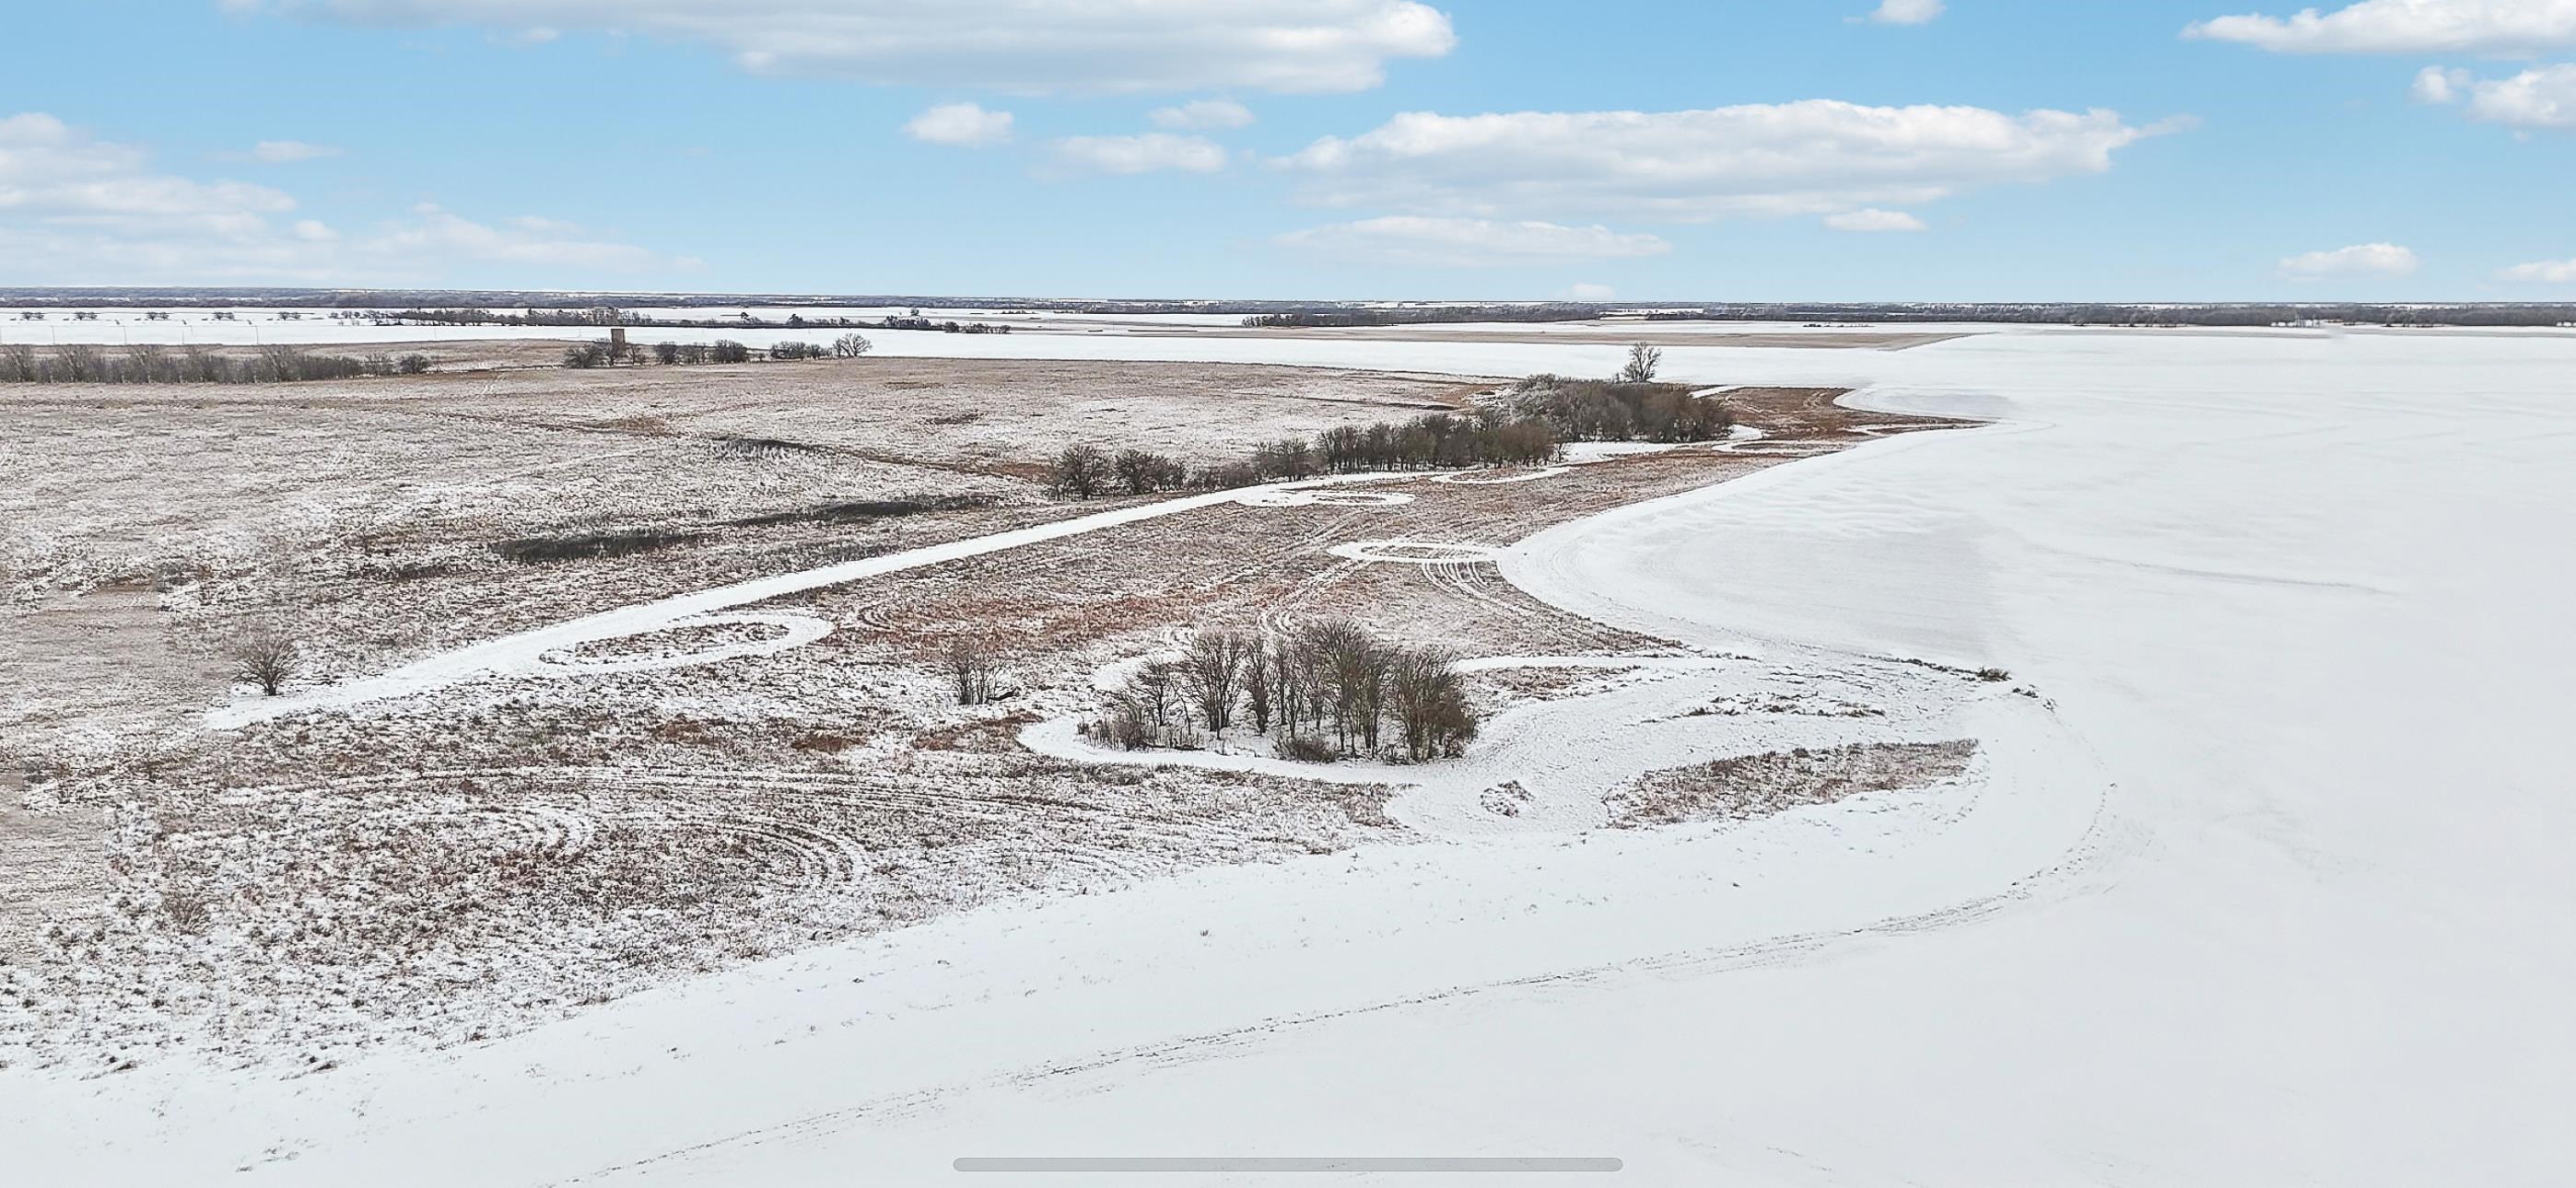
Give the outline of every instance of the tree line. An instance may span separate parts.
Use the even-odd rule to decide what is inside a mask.
[[[711,344],[660,342],[649,347],[612,340],[578,344],[566,349],[561,365],[568,368],[584,369],[650,362],[661,365],[731,364],[749,362],[753,357],[753,349],[737,341],[720,339]],[[769,359],[787,361],[826,358],[855,358],[869,352],[873,345],[861,334],[844,334],[828,345],[792,340],[777,342],[765,350]]]
[[[367,376],[416,375],[431,370],[429,357],[417,353],[398,356],[379,353],[358,356],[315,353],[292,345],[264,346],[246,354],[195,346],[175,348],[151,343],[113,349],[83,343],[43,350],[25,345],[0,346],[0,382],[37,383],[186,384],[242,384],[342,379]]]
[[[1128,750],[1168,747],[1194,749],[1238,726],[1271,739],[1280,756],[1312,762],[1361,756],[1422,762],[1461,755],[1480,727],[1452,655],[1441,649],[1381,641],[1348,619],[1332,619],[1266,637],[1233,629],[1200,632],[1177,659],[1154,659],[1140,666],[1104,698],[1098,719],[1082,727],[1109,745]]]
[[[1514,303],[1489,305],[1448,305],[1429,307],[1308,309],[1256,314],[1243,318],[1242,325],[1259,328],[1326,328],[1458,323],[1510,322],[1550,322],[1584,320],[1600,316],[1604,308],[1596,304],[1544,303]]]
[[[1724,439],[1735,424],[1732,410],[1719,396],[1696,396],[1688,386],[1651,381],[1661,353],[1640,343],[1619,379],[1585,380],[1541,373],[1519,381],[1500,401],[1459,412],[1433,412],[1404,421],[1330,428],[1310,437],[1293,437],[1259,444],[1241,459],[1192,468],[1168,456],[1132,448],[1113,452],[1085,442],[1064,448],[1049,465],[1048,486],[1058,497],[1089,498],[1111,494],[1142,495],[1177,489],[1215,490],[1329,474],[1543,464],[1562,458],[1564,441],[1648,441],[1674,443]]]
[[[2121,326],[2189,326],[2260,327],[2314,323],[2410,326],[2556,326],[2576,324],[2576,304],[2540,302],[2453,303],[2449,304],[2255,303],[2153,304],[2083,303],[1748,303],[1641,312],[1647,320],[1864,323],[1934,323],[1941,322]]]
[[[1089,498],[1107,494],[1139,495],[1179,489],[1220,490],[1267,482],[1299,480],[1329,473],[1460,468],[1549,462],[1561,456],[1559,437],[1547,423],[1491,407],[1460,413],[1432,413],[1403,422],[1337,427],[1309,437],[1292,437],[1259,444],[1240,459],[1192,468],[1168,456],[1133,448],[1111,452],[1092,444],[1069,445],[1051,463],[1047,485],[1059,497]]]

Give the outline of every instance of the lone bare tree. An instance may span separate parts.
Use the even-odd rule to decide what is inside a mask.
[[[993,700],[996,663],[990,641],[978,635],[958,635],[949,641],[943,653],[944,666],[950,675],[959,705],[983,705]]]
[[[835,339],[831,347],[836,358],[856,358],[870,352],[873,343],[858,333],[847,333]]]
[[[227,650],[238,678],[258,684],[265,696],[276,696],[301,665],[300,645],[294,637],[279,626],[267,625],[249,629],[234,640]]]
[[[1627,362],[1618,375],[1619,381],[1631,383],[1644,383],[1653,380],[1660,365],[1661,355],[1660,348],[1640,341],[1632,346]]]

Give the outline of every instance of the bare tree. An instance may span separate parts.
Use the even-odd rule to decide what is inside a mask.
[[[1259,639],[1248,639],[1243,666],[1243,683],[1255,733],[1267,734],[1271,727],[1273,714],[1273,687],[1271,678],[1272,648]]]
[[[990,640],[978,635],[958,635],[950,639],[943,653],[944,666],[950,675],[959,705],[981,705],[993,700],[996,663]]]
[[[1113,745],[1122,750],[1142,750],[1151,747],[1156,741],[1156,730],[1143,703],[1131,693],[1120,692],[1111,696],[1105,706],[1102,724],[1104,734]]]
[[[1626,364],[1616,377],[1623,382],[1634,383],[1645,383],[1653,380],[1660,365],[1661,349],[1645,342],[1633,344]]]
[[[1176,718],[1187,715],[1187,700],[1182,691],[1179,668],[1167,661],[1149,662],[1136,672],[1129,682],[1128,691],[1137,698],[1158,728],[1172,726]]]
[[[283,686],[301,667],[300,643],[281,627],[269,625],[252,628],[235,639],[227,650],[238,678],[258,684],[265,696],[277,696]]]
[[[1186,480],[1186,467],[1174,459],[1144,450],[1131,448],[1120,450],[1111,460],[1111,469],[1127,494],[1141,495],[1182,486]]]
[[[1260,652],[1258,643],[1235,631],[1209,631],[1196,635],[1184,661],[1184,680],[1202,722],[1210,732],[1220,734],[1233,722],[1234,708],[1240,697],[1248,656]]]
[[[1098,447],[1086,444],[1076,444],[1067,447],[1058,455],[1051,469],[1050,488],[1055,494],[1077,498],[1093,498],[1107,489],[1112,475],[1111,459]]]
[[[1438,756],[1458,754],[1477,731],[1474,716],[1466,703],[1464,682],[1447,652],[1428,648],[1408,648],[1397,657],[1389,683],[1389,697],[1409,757],[1418,763]]]
[[[872,348],[872,343],[861,335],[853,332],[844,334],[834,340],[832,350],[836,358],[856,358],[869,352]]]

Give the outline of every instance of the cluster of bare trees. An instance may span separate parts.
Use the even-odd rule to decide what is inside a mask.
[[[711,344],[662,342],[645,348],[613,340],[580,344],[566,350],[562,365],[568,368],[591,368],[643,363],[648,359],[660,365],[727,364],[749,362],[752,357],[752,350],[744,344],[731,340],[718,340]],[[797,347],[817,353],[793,357],[821,357],[821,350],[798,342]],[[773,347],[772,357],[785,358],[777,354]]]
[[[1317,762],[1358,755],[1423,762],[1460,755],[1479,727],[1452,657],[1443,650],[1382,642],[1349,620],[1327,620],[1266,638],[1236,630],[1201,631],[1180,658],[1148,661],[1107,697],[1096,729],[1104,740],[1122,749],[1194,748],[1236,726],[1272,738],[1280,755]]]
[[[76,344],[45,350],[26,345],[0,346],[0,382],[57,383],[174,384],[199,383],[236,384],[341,379],[364,376],[411,375],[430,371],[430,359],[421,354],[320,355],[289,345],[266,346],[247,353],[227,353],[203,346],[173,348],[155,344],[140,344],[113,350],[96,345]]]
[[[1058,497],[1089,498],[1111,494],[1139,495],[1178,489],[1220,490],[1268,481],[1311,477],[1321,472],[1317,454],[1307,439],[1292,438],[1258,446],[1248,460],[1193,468],[1169,456],[1134,448],[1110,452],[1091,444],[1075,444],[1061,451],[1050,463],[1048,482],[1049,490]]]
[[[1515,418],[1501,410],[1481,409],[1463,413],[1434,413],[1400,423],[1337,427],[1310,438],[1295,437],[1259,444],[1242,460],[1191,468],[1170,457],[1132,448],[1112,453],[1090,444],[1075,444],[1060,452],[1050,466],[1049,487],[1059,497],[1090,498],[1105,494],[1143,494],[1176,489],[1214,490],[1358,471],[1453,468],[1550,462],[1562,454],[1558,436],[1547,422],[1534,418]]]
[[[1309,438],[1295,437],[1259,444],[1243,460],[1191,468],[1164,456],[1130,448],[1114,454],[1085,443],[1062,450],[1050,468],[1050,489],[1060,497],[1089,498],[1110,493],[1141,494],[1180,488],[1214,490],[1335,473],[1539,464],[1557,460],[1568,440],[1706,441],[1726,437],[1734,424],[1733,412],[1719,397],[1694,395],[1688,386],[1651,382],[1662,353],[1650,344],[1638,343],[1618,379],[1591,381],[1541,373],[1522,380],[1498,403],[1457,412],[1433,412],[1402,422],[1336,427]]]
[[[1320,467],[1335,472],[1423,469],[1448,469],[1496,465],[1522,465],[1553,461],[1561,455],[1560,438],[1549,423],[1535,418],[1515,418],[1501,409],[1484,408],[1461,414],[1431,413],[1403,423],[1337,427],[1319,434],[1314,448]]]
[[[1186,466],[1174,458],[1140,449],[1123,449],[1113,454],[1093,445],[1075,444],[1060,452],[1050,465],[1049,489],[1059,497],[1090,498],[1105,494],[1141,495],[1190,486],[1191,475]]]
[[[1565,440],[1636,440],[1675,442],[1714,440],[1726,437],[1734,423],[1733,411],[1718,396],[1695,396],[1687,385],[1622,380],[1586,380],[1541,373],[1523,379],[1506,395],[1506,407],[1519,418],[1542,421]],[[1650,374],[1654,362],[1649,358],[1642,366]],[[1632,359],[1631,371],[1641,366]]]

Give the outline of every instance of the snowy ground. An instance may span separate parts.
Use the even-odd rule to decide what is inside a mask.
[[[1684,686],[1741,671],[1720,667],[1561,702],[1603,737],[1496,731],[1563,765],[1655,714],[1790,701],[1833,730],[1838,707],[1887,699],[1922,717],[1919,737],[1979,740],[1957,787],[1867,795],[1753,821],[1602,830],[1570,818],[1472,831],[1417,813],[1429,843],[1191,870],[1096,896],[1025,897],[664,987],[506,1038],[436,1050],[393,1050],[301,1078],[159,1066],[91,1077],[0,1071],[1,1138],[33,1183],[941,1183],[960,1155],[1602,1155],[1626,1160],[1621,1184],[2555,1183],[2575,1160],[2576,1036],[2559,1001],[2576,970],[2565,763],[2552,746],[2576,649],[2559,619],[2576,552],[2562,522],[2576,446],[2567,386],[2576,342],[2549,336],[1997,332],[1898,352],[1668,347],[1667,373],[1712,383],[1863,384],[1868,405],[2001,419],[1993,429],[1896,437],[1545,529],[1503,553],[1502,577],[1558,607],[1710,655],[1750,655],[1811,687]],[[1128,353],[1488,373],[1604,371],[1615,346],[1124,338]],[[893,344],[920,350],[1037,346],[1018,336]]]

